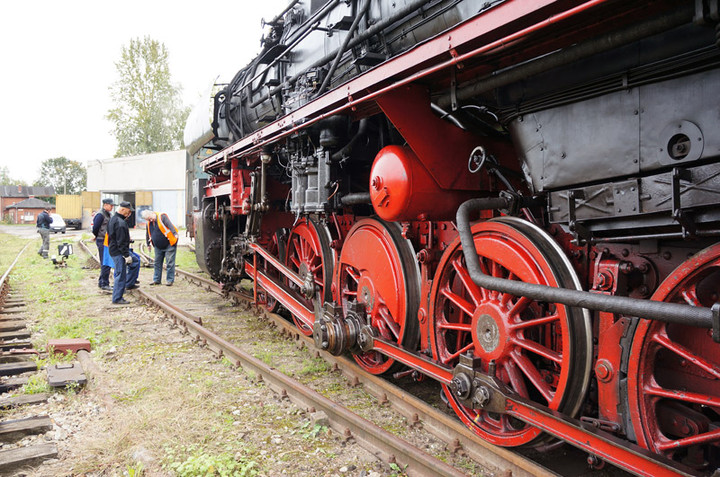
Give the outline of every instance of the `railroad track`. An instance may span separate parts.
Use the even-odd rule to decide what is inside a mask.
[[[4,393],[18,388],[29,381],[25,374],[37,371],[37,365],[30,357],[38,354],[29,341],[30,333],[25,326],[24,316],[25,302],[23,296],[13,291],[9,282],[10,273],[25,250],[27,246],[20,251],[15,259],[5,271],[0,279],[0,377],[0,392]],[[46,415],[36,415],[22,419],[0,420],[0,441],[4,447],[0,452],[0,474],[6,475],[25,466],[34,465],[58,456],[57,443],[51,442],[40,444],[22,444],[27,436],[46,433],[54,428],[51,418]],[[0,399],[0,409],[8,409],[44,403],[48,400],[49,394],[21,394]]]
[[[447,414],[410,394],[404,389],[368,373],[356,366],[352,360],[316,350],[312,338],[302,335],[293,324],[283,317],[253,304],[253,293],[224,292],[216,282],[177,268],[176,275],[205,290],[224,297],[268,322],[298,347],[307,347],[330,364],[331,368],[342,373],[351,387],[361,384],[365,391],[376,398],[381,406],[390,406],[412,426],[422,428],[444,442],[453,453],[465,455],[495,475],[628,475],[618,468],[594,473],[587,469],[584,455],[578,451],[571,457],[576,463],[556,472],[513,450],[494,446],[479,439],[452,415]],[[173,295],[168,291],[144,287],[135,291],[143,300],[162,310],[175,324],[195,336],[197,341],[208,348],[218,357],[223,357],[258,376],[280,395],[287,396],[300,407],[325,411],[337,432],[355,439],[387,462],[396,462],[405,467],[409,475],[466,475],[410,445],[285,375],[272,366],[254,357],[228,336],[233,325],[219,324],[215,318],[209,320],[163,296]],[[148,265],[153,261],[140,247],[140,256]]]

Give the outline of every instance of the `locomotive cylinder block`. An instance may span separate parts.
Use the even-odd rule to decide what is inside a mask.
[[[463,201],[470,196],[467,191],[448,190],[440,187],[420,161],[410,147],[393,145],[383,148],[376,156],[370,174],[370,195],[374,210],[383,219],[389,221],[431,220],[448,220],[453,218],[456,210]]]

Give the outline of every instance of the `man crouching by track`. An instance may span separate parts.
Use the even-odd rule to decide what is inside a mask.
[[[130,303],[123,298],[124,290],[129,289],[136,288],[136,283],[139,273],[139,260],[135,259],[129,248],[130,242],[130,237],[129,230],[126,220],[132,213],[132,206],[127,200],[120,203],[116,212],[109,221],[107,231],[109,240],[108,243],[109,253],[114,263],[114,281],[112,297],[112,304],[125,305]]]

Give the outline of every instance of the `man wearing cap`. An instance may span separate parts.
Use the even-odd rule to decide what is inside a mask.
[[[170,220],[166,213],[161,213],[148,210],[141,211],[141,217],[147,221],[146,232],[146,244],[154,246],[154,272],[152,285],[159,285],[161,282],[163,263],[165,260],[167,269],[166,278],[166,286],[172,286],[175,274],[175,260],[177,248],[178,236],[178,230]]]
[[[40,250],[39,248],[38,254],[46,258],[49,250],[49,239],[50,227],[52,220],[48,212],[48,208],[46,206],[41,213],[37,215],[37,220],[36,224],[38,233],[41,235],[42,240],[42,244]]]
[[[102,209],[94,216],[92,230],[95,237],[95,241],[97,246],[101,265],[101,270],[98,282],[98,286],[103,292],[111,293],[112,289],[109,285],[109,276],[111,267],[103,264],[104,248],[104,241],[109,221],[111,217],[111,213],[114,206],[113,199],[107,198],[102,200]]]
[[[127,200],[120,203],[116,212],[109,221],[107,228],[109,253],[114,263],[114,282],[112,296],[112,304],[125,305],[130,303],[123,298],[124,291],[127,289],[137,288],[136,282],[139,274],[139,267],[140,263],[130,251],[130,237],[129,230],[126,220],[132,213],[132,206]]]

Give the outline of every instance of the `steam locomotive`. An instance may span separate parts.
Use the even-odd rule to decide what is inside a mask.
[[[230,290],[250,278],[257,301],[273,311],[282,306],[317,347],[335,354],[349,353],[369,373],[439,380],[448,405],[477,436],[502,447],[545,446],[564,441],[588,451],[594,464],[609,461],[640,475],[711,475],[720,467],[720,22],[718,0],[295,0],[267,25],[260,53],[191,117],[185,132],[198,265]]]

